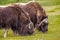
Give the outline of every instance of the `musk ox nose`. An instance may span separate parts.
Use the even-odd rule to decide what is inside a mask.
[[[30,35],[34,33],[34,32],[35,31],[31,31],[27,33]]]
[[[43,33],[47,33],[47,31],[42,31]]]
[[[48,29],[42,31],[43,33],[47,33],[48,31]]]

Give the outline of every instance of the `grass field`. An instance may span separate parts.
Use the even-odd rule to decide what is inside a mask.
[[[41,3],[42,6],[46,10],[46,13],[47,13],[49,20],[49,27],[48,27],[48,33],[46,33],[45,34],[36,30],[36,32],[33,35],[30,35],[30,36],[14,36],[13,33],[11,30],[9,30],[8,35],[6,39],[3,38],[3,34],[4,34],[4,29],[0,30],[0,40],[60,40],[60,5],[59,5],[60,4],[60,1],[59,0],[50,0],[49,1],[47,0],[45,1],[45,0],[38,0],[40,4]],[[50,1],[50,2],[49,2]],[[48,4],[47,3],[48,3]]]

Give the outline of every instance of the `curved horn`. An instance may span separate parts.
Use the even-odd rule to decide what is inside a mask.
[[[41,23],[37,26],[39,26],[44,22],[48,23],[46,22],[48,22],[48,18],[46,18],[42,20]]]

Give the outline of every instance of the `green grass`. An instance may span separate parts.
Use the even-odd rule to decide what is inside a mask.
[[[60,7],[57,7],[48,11],[49,13],[54,12],[58,10],[60,10]]]

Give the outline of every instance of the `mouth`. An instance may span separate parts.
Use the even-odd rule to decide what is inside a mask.
[[[47,33],[48,32],[47,28],[46,30],[41,30],[43,33]]]
[[[47,31],[42,31],[43,33],[47,33]]]
[[[35,32],[33,31],[28,32],[29,35],[31,35]]]

